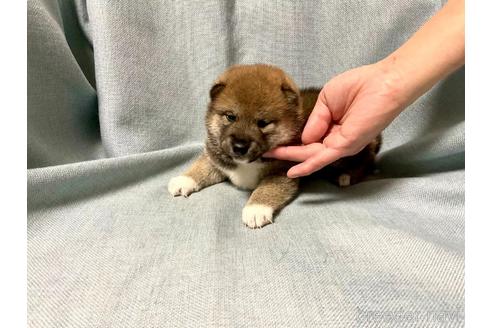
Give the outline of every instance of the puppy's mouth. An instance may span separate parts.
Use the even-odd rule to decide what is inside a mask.
[[[240,157],[232,157],[232,159],[235,163],[242,164],[246,164],[251,163],[257,161],[257,160],[263,158],[260,156],[256,156],[252,158],[248,157],[249,158]]]
[[[229,152],[228,153],[229,157],[235,162],[240,164],[244,164],[254,162],[259,159],[262,158],[262,153],[248,154],[243,155],[239,155]]]

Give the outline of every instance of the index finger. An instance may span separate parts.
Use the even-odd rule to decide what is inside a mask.
[[[280,147],[269,151],[263,155],[263,157],[281,159],[279,160],[284,160],[297,162],[301,162],[307,159],[317,153],[325,149],[324,145],[320,143],[313,143],[308,145]]]

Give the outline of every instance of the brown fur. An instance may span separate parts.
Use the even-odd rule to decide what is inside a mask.
[[[299,144],[303,127],[316,102],[320,90],[310,89],[301,92],[289,76],[277,67],[259,64],[232,66],[219,77],[210,90],[210,100],[206,116],[207,137],[205,151],[184,175],[189,178],[171,181],[168,188],[172,194],[186,196],[207,186],[221,182],[228,178],[240,187],[254,190],[243,212],[243,221],[251,228],[264,226],[273,220],[269,211],[277,212],[297,194],[299,180],[286,178],[286,172],[293,164],[283,161],[263,159],[262,155],[269,150],[282,145]],[[323,170],[330,180],[338,185],[358,183],[372,171],[375,158],[381,141],[379,137],[356,155],[338,160]]]
[[[302,129],[308,113],[304,112],[300,102],[300,93],[298,88],[286,74],[278,68],[266,65],[243,65],[231,67],[219,77],[210,92],[211,99],[206,116],[206,122],[208,134],[206,148],[209,154],[222,166],[233,168],[237,165],[227,153],[227,141],[232,137],[250,140],[253,144],[249,154],[244,159],[253,161],[260,158],[262,154],[276,146],[291,143],[299,143]],[[258,120],[264,120],[274,122],[262,129],[257,128]],[[227,120],[225,114],[232,114],[238,117],[238,121],[233,124]]]
[[[284,205],[290,201],[297,192],[299,184],[299,179],[291,179],[284,175],[270,175],[263,178],[257,188],[253,191],[247,204],[258,204],[267,205],[273,208],[277,211]]]
[[[216,184],[222,182],[226,180],[226,176],[217,168],[213,165],[206,154],[201,154],[200,156],[190,167],[184,174],[194,179],[197,183],[200,190],[211,185]]]

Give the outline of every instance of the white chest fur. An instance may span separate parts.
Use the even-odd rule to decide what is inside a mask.
[[[223,171],[228,177],[231,182],[238,187],[244,189],[255,189],[259,183],[263,173],[264,164],[256,162],[251,163],[238,163],[236,169],[223,169]]]

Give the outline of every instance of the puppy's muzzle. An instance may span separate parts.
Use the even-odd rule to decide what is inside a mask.
[[[230,140],[232,152],[237,156],[242,156],[246,155],[249,151],[251,147],[251,141],[243,139],[239,139],[232,136]]]

